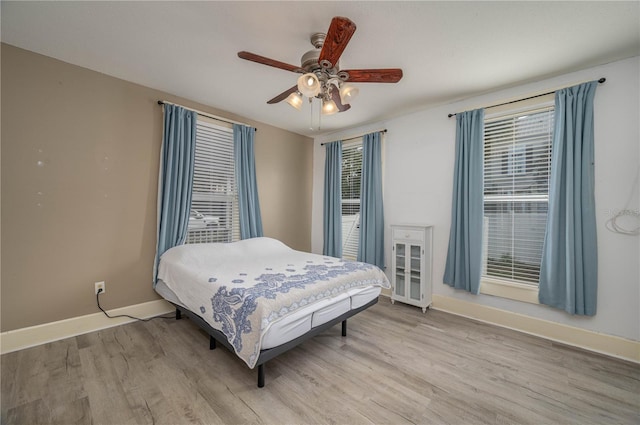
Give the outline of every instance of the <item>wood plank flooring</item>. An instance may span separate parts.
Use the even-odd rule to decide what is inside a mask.
[[[208,350],[208,337],[187,319],[138,322],[3,355],[1,362],[1,424],[16,424],[398,424],[640,424],[640,366],[575,349],[527,335],[432,310],[424,314],[418,308],[391,303],[383,296],[377,305],[350,319],[347,338],[341,337],[339,325],[266,364],[266,387],[256,388],[257,373],[224,348]]]

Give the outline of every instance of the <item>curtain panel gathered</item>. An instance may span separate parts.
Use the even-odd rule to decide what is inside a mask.
[[[445,270],[443,282],[455,288],[464,290],[478,295],[480,287],[482,252],[483,204],[483,176],[484,110],[480,109],[456,114],[456,146],[450,234]]]
[[[552,144],[552,153],[547,224],[541,264],[539,294],[540,303],[562,309],[572,314],[585,315],[595,315],[597,303],[597,248],[594,189],[594,112],[593,105],[597,82],[594,81],[557,91],[555,95],[555,126]]]
[[[324,185],[323,224],[323,254],[329,256],[341,258],[342,254],[341,187],[342,161],[342,141],[333,142],[325,144],[326,151]]]
[[[384,219],[382,185],[382,132],[375,132],[363,136],[362,171],[360,197],[360,229],[358,253],[358,261],[373,264],[381,268],[385,268],[384,243]]]
[[[153,282],[156,283],[160,256],[170,248],[184,243],[187,233],[191,204],[194,167],[196,132],[197,113],[175,105],[164,104],[163,137],[159,170],[157,214],[157,245],[154,263]]]
[[[233,124],[235,169],[238,192],[240,225],[241,239],[245,239],[263,236],[263,232],[255,169],[255,163],[254,140],[255,128],[238,124]]]

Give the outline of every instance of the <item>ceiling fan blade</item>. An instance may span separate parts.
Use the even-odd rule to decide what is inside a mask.
[[[338,109],[339,112],[343,112],[348,110],[352,106],[349,104],[344,104],[343,106],[340,96],[339,92],[336,88],[335,90],[331,90],[331,96]]]
[[[344,70],[349,75],[348,82],[361,83],[365,82],[382,83],[396,83],[402,78],[403,74],[402,69],[396,68],[389,69],[372,69]]]
[[[245,51],[240,51],[242,52],[238,52],[238,57],[247,60],[277,68],[300,73],[304,73],[304,70],[297,66],[278,61]]]
[[[334,17],[332,20],[318,60],[320,63],[324,60],[330,62],[332,68],[335,66],[356,29],[356,25],[350,19],[343,17]]]
[[[296,92],[298,88],[297,85],[296,85],[288,89],[267,102],[269,104],[274,104],[279,102],[285,99],[292,93]]]

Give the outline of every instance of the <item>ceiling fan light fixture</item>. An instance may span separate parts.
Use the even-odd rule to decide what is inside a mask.
[[[329,99],[330,100],[323,100],[322,110],[322,114],[325,115],[332,115],[338,112],[338,110],[337,106],[333,100]]]
[[[320,93],[321,87],[320,81],[319,81],[317,76],[313,73],[307,73],[298,78],[297,82],[298,86],[298,91],[303,95],[310,97],[315,97]]]
[[[286,102],[293,107],[298,110],[301,110],[303,102],[303,99],[301,93],[296,91],[297,92],[292,93],[287,97]]]
[[[312,106],[313,98],[319,98],[320,114],[331,115],[337,112],[345,112],[351,108],[350,102],[358,95],[359,89],[345,83],[396,83],[403,77],[402,69],[398,68],[378,69],[360,69],[340,70],[340,64],[341,56],[356,29],[356,24],[346,17],[335,16],[331,21],[328,31],[324,33],[316,33],[311,36],[311,42],[314,48],[303,55],[301,59],[301,66],[293,65],[245,51],[238,52],[238,58],[296,73],[304,73],[298,76],[296,85],[284,91],[266,102],[272,105],[285,100],[293,107],[300,110],[305,96]]]
[[[352,100],[356,98],[359,93],[359,89],[353,85],[345,83],[341,86],[340,91],[340,98],[342,104],[350,104]]]

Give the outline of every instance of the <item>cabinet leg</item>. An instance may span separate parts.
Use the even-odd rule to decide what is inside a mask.
[[[391,303],[394,304],[395,302],[395,300],[393,299],[391,299]]]
[[[423,314],[426,313],[427,308],[425,307],[422,308]]]

